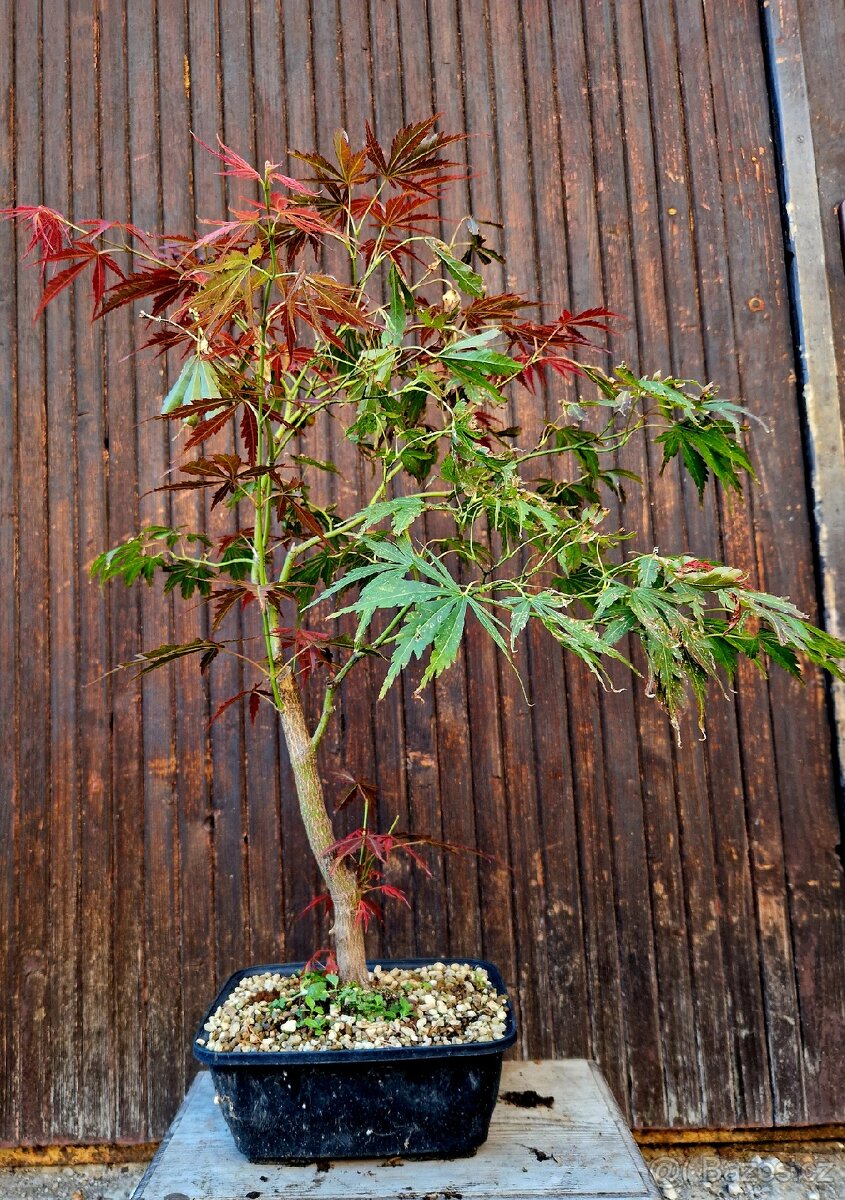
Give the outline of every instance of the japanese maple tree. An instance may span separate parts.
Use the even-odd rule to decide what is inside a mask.
[[[154,583],[210,605],[209,637],[149,649],[137,660],[143,674],[190,655],[204,672],[219,655],[237,654],[253,675],[244,694],[253,714],[262,703],[276,710],[288,749],[305,830],[323,878],[340,977],[366,985],[364,929],[384,896],[402,897],[383,874],[390,853],[417,855],[415,837],[371,830],[369,789],[356,788],[365,813],[360,829],[338,840],[324,797],[317,756],[345,679],[363,661],[378,655],[386,661],[381,697],[413,659],[425,659],[420,688],[454,664],[467,622],[476,622],[509,660],[529,621],[536,621],[605,682],[607,659],[626,660],[618,646],[629,634],[640,641],[647,665],[649,690],[676,721],[691,691],[701,711],[710,678],[733,679],[740,656],[800,674],[799,655],[839,675],[845,646],[811,625],[789,601],[753,590],[742,570],[678,553],[625,553],[626,531],[608,526],[607,496],[636,481],[615,466],[616,453],[643,428],[661,444],[665,463],[678,458],[701,495],[711,478],[741,496],[743,475],[754,474],[741,439],[743,410],[695,382],[600,368],[589,352],[614,316],[603,308],[541,320],[538,305],[518,294],[487,291],[483,269],[500,257],[468,216],[442,241],[438,200],[461,171],[448,155],[459,137],[441,133],[432,118],[400,130],[386,149],[367,127],[365,144],[356,148],[339,132],[331,156],[295,152],[305,177],[296,180],[269,162],[259,171],[223,144],[213,154],[250,195],[208,232],[158,236],[118,221],[73,222],[42,205],[6,210],[5,215],[28,225],[45,282],[39,311],[91,267],[96,319],[143,300],[151,349],[183,354],[182,372],[160,405],[162,419],[183,428],[181,474],[162,487],[204,490],[237,514],[237,532],[213,539],[203,531],[149,525],[93,562],[96,579]],[[369,493],[355,512],[315,503],[311,485],[318,474],[338,467],[308,455],[308,429],[322,412],[365,462]],[[580,376],[580,403],[563,402],[534,445],[507,424],[508,385],[533,387],[541,376]],[[323,694],[319,719],[309,726],[300,688],[305,678]],[[223,636],[235,609],[256,622],[256,639]],[[349,262],[342,280],[323,266],[330,243]],[[353,615],[355,632],[344,636],[334,617]],[[440,532],[432,537],[425,519],[436,513]],[[562,469],[538,477],[554,458]]]

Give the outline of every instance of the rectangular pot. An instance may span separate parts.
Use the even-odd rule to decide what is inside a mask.
[[[391,1047],[353,1050],[262,1052],[216,1052],[198,1044],[208,1019],[246,976],[267,972],[289,975],[304,967],[304,963],[254,966],[232,974],[202,1019],[193,1044],[193,1055],[210,1070],[218,1103],[239,1150],[251,1161],[305,1162],[335,1158],[455,1157],[472,1155],[485,1140],[498,1092],[503,1055],[516,1039],[515,1019],[509,1001],[505,1037],[495,1041],[459,1045]],[[479,960],[422,958],[382,962],[383,969],[427,966],[443,960],[484,968],[499,994],[508,995],[500,973],[492,964]]]

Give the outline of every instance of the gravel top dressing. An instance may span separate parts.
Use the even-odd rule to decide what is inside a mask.
[[[384,970],[378,965],[370,972],[372,991],[353,984],[341,984],[336,975],[317,973],[285,975],[269,972],[246,976],[206,1023],[207,1040],[198,1042],[209,1050],[226,1052],[342,1050],[387,1047],[444,1045],[494,1041],[505,1037],[508,998],[498,994],[484,969],[460,963],[438,964]]]

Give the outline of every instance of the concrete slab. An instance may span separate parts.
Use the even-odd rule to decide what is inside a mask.
[[[210,1076],[204,1072],[195,1080],[160,1149],[140,1183],[133,1200],[268,1200],[272,1197],[314,1197],[318,1200],[396,1200],[540,1200],[555,1197],[613,1200],[649,1200],[660,1195],[596,1065],[585,1060],[505,1063],[499,1101],[492,1120],[489,1139],[474,1158],[448,1161],[339,1161],[298,1167],[249,1163],[237,1150],[215,1102]],[[524,1107],[525,1093],[533,1093],[552,1102]]]

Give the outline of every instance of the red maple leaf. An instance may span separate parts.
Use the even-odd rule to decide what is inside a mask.
[[[217,140],[220,150],[216,151],[194,134],[192,134],[195,141],[206,150],[224,164],[224,170],[218,172],[219,175],[240,178],[252,179],[262,184],[262,177],[256,169],[223,142],[218,135]]]
[[[329,644],[331,639],[329,634],[292,627],[280,627],[272,631],[273,635],[278,638],[282,647],[292,651],[292,660],[299,672],[303,683],[307,683],[311,675],[317,668],[325,665],[331,672],[333,665]]]
[[[70,245],[71,241],[67,222],[63,215],[44,205],[32,206],[23,205],[15,207],[0,209],[0,216],[6,219],[20,221],[29,224],[30,240],[24,252],[27,256],[36,246],[40,252],[41,279],[43,279],[47,264],[61,251],[64,245]]]

